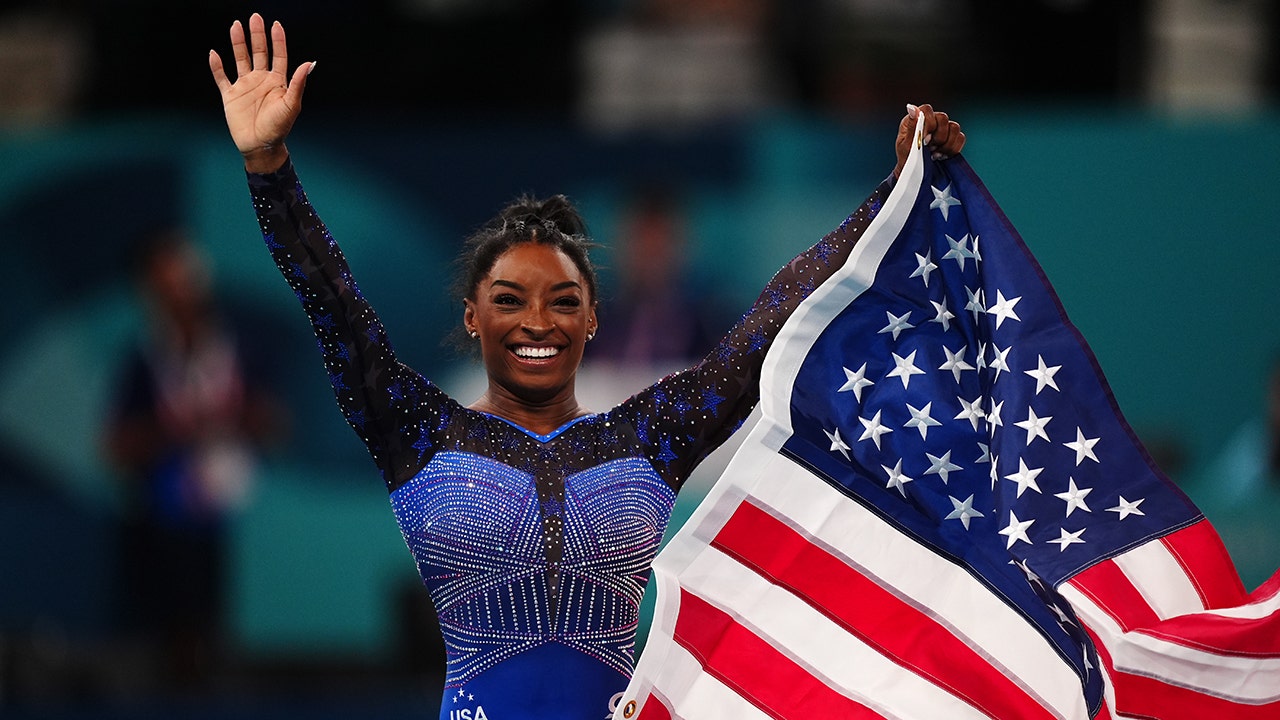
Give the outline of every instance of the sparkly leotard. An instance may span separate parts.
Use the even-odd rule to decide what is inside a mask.
[[[379,320],[358,289],[340,250],[308,201],[290,162],[273,175],[249,175],[250,189],[266,244],[312,322],[341,412],[366,445],[386,483],[396,519],[432,599],[446,645],[447,672],[440,720],[604,719],[631,674],[640,600],[678,489],[696,465],[740,425],[757,401],[760,366],[770,342],[795,306],[843,261],[891,188],[887,180],[851,217],[776,274],[752,308],[702,362],[665,378],[608,411],[581,417],[546,435],[538,435],[494,416],[467,409],[397,359]]]

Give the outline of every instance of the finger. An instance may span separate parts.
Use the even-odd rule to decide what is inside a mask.
[[[221,58],[216,51],[211,50],[209,56],[209,66],[215,82],[220,92],[225,95],[231,84],[225,72]]]
[[[242,77],[251,71],[249,52],[246,41],[243,25],[238,20],[231,23],[230,36],[233,53],[236,63],[237,77]]]
[[[285,33],[282,24],[277,21],[272,24],[271,32],[273,56],[271,68],[272,72],[278,72],[282,75],[288,73],[288,57]]]
[[[286,97],[289,104],[296,109],[300,107],[307,80],[308,77],[315,67],[316,63],[314,62],[305,63],[296,68],[289,83],[286,93]]]
[[[939,149],[947,156],[952,156],[960,154],[966,142],[966,137],[957,122],[951,120],[950,124],[950,136],[947,144]]]
[[[250,38],[253,70],[267,69],[268,52],[266,32],[263,19],[260,14],[254,13],[250,19]]]
[[[944,112],[939,111],[934,113],[932,118],[934,125],[930,145],[935,148],[939,148],[948,142],[949,136],[951,130],[949,116]]]

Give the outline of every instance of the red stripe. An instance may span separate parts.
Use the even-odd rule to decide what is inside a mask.
[[[1073,577],[1068,584],[1084,593],[1125,631],[1141,627],[1151,627],[1159,622],[1159,617],[1124,573],[1113,561],[1108,560],[1097,564]]]
[[[1152,628],[1143,629],[1138,632],[1176,644],[1222,655],[1262,658],[1280,658],[1280,611],[1264,617],[1253,619],[1230,618],[1207,614],[1198,614],[1171,618]]]
[[[1120,672],[1113,674],[1112,678],[1115,689],[1117,712],[1121,714],[1155,718],[1162,720],[1202,720],[1206,718],[1230,718],[1234,720],[1274,720],[1280,716],[1280,700],[1261,705],[1247,705],[1207,695],[1197,691],[1168,684],[1157,679]]]
[[[1115,670],[1109,650],[1100,641],[1099,637],[1089,626],[1085,627],[1108,674],[1115,697],[1115,713],[1128,717],[1155,720],[1202,720],[1206,718],[1230,718],[1234,720],[1274,720],[1280,716],[1280,700],[1261,705],[1247,705],[1207,695],[1198,691],[1169,684],[1160,680]],[[1102,719],[1101,713],[1095,720]]]
[[[1207,609],[1231,607],[1244,603],[1246,593],[1237,571],[1217,532],[1206,519],[1160,539],[1180,565],[1200,595],[1203,605]]]
[[[884,719],[880,715],[829,687],[764,640],[739,624],[727,614],[683,589],[673,639],[696,657],[707,672],[773,718],[780,720],[810,720],[817,718]]]
[[[942,625],[922,613],[758,507],[742,502],[711,544],[802,599],[896,663],[921,676],[992,717],[1043,718],[1054,717],[1040,703]]]
[[[1197,613],[1161,620],[1142,595],[1114,562],[1105,561],[1079,574],[1068,583],[1087,596],[1126,632],[1140,632],[1175,644],[1224,655],[1264,657],[1273,657],[1280,653],[1280,614],[1258,619],[1235,619],[1204,613]],[[1196,585],[1203,602],[1221,607],[1238,605],[1246,601],[1238,576],[1212,526],[1204,521],[1161,539]],[[1212,583],[1221,583],[1225,590]]]
[[[643,708],[636,720],[671,720],[672,716],[670,710],[659,698],[652,694],[650,694],[644,703]],[[630,718],[625,712],[625,706],[624,709],[623,718]]]

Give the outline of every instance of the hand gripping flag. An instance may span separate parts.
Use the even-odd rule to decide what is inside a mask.
[[[1016,232],[963,158],[932,162],[917,147],[892,193],[839,272],[814,292],[791,317],[768,354],[762,382],[761,420],[701,505],[653,564],[658,593],[651,635],[615,719],[890,718],[1280,718],[1280,574],[1248,596],[1213,527],[1154,464],[1123,419],[1094,357]]]

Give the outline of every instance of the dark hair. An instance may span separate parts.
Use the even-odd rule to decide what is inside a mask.
[[[593,302],[598,298],[596,270],[588,253],[596,245],[589,240],[585,222],[576,208],[565,195],[557,194],[543,200],[524,195],[511,202],[496,216],[467,238],[457,259],[453,291],[456,299],[471,298],[479,282],[489,273],[500,256],[513,246],[527,242],[535,242],[551,246],[563,252],[575,265],[583,277]]]

